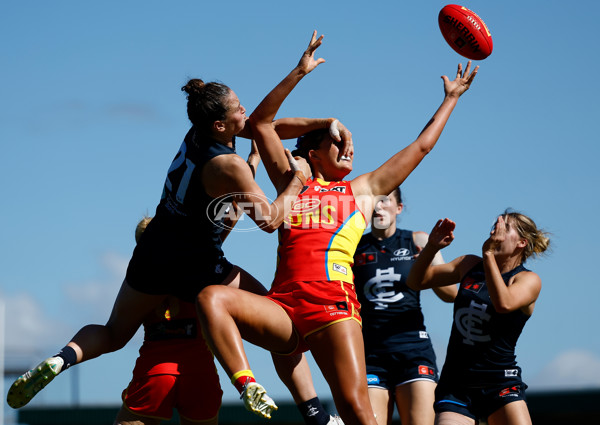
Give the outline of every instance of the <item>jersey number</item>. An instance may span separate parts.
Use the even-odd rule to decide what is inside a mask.
[[[191,177],[196,165],[191,160],[185,156],[187,147],[185,143],[183,143],[177,155],[169,168],[165,184],[166,189],[171,193],[173,193],[173,183],[170,177],[173,176],[175,180],[180,175],[175,196],[176,201],[180,203],[184,202],[185,197]]]

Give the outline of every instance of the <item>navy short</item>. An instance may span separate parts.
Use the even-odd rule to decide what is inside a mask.
[[[434,409],[436,413],[447,412],[454,412],[476,420],[485,420],[493,413],[509,403],[522,400],[526,402],[525,392],[527,385],[522,382],[518,382],[506,383],[502,385],[485,388],[470,388],[457,385],[447,385],[442,381],[437,387],[435,393],[435,398]]]
[[[194,302],[198,293],[205,287],[210,285],[221,284],[233,269],[233,265],[219,252],[214,252],[209,255],[202,248],[201,244],[191,240],[184,233],[176,231],[172,232],[157,230],[152,220],[135,249],[129,263],[125,280],[133,288],[145,294],[160,295],[164,294],[173,295],[187,302]]]
[[[426,380],[434,382],[438,382],[438,373],[435,354],[431,342],[427,337],[420,339],[415,339],[411,342],[405,342],[397,346],[396,350],[389,352],[378,352],[370,353],[367,346],[366,363],[368,386],[374,388],[380,388],[391,390],[400,385],[410,382],[420,380]]]

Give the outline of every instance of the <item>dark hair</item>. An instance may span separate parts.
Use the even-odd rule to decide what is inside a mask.
[[[401,188],[402,187],[398,186],[391,192],[396,198],[398,204],[401,204],[402,202]]]
[[[310,150],[315,150],[319,149],[321,143],[325,138],[329,136],[329,129],[318,129],[305,134],[297,139],[296,148],[291,152],[293,156],[299,156],[306,159],[308,162],[308,154]]]
[[[225,119],[227,111],[227,105],[225,105],[225,99],[231,91],[229,87],[223,84],[214,82],[205,83],[200,79],[192,79],[180,89],[187,93],[187,111],[188,117],[197,130],[209,134],[213,124],[216,121]]]

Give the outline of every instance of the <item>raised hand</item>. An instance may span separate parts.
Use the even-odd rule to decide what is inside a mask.
[[[455,80],[450,81],[448,77],[444,75],[442,78],[444,82],[444,88],[446,96],[455,97],[459,97],[468,90],[476,75],[480,66],[476,66],[472,72],[470,72],[472,62],[468,61],[466,69],[463,74],[463,70],[461,62],[458,64],[458,68]]]
[[[354,149],[352,137],[352,133],[337,119],[330,125],[329,132],[331,137],[337,142],[341,142],[341,146],[339,150],[338,157],[338,161],[344,158],[352,158],[354,153]]]
[[[438,220],[436,224],[433,228],[428,238],[428,245],[429,245],[439,250],[444,248],[451,244],[454,239],[454,231],[456,224],[451,220],[447,218],[442,219],[444,220]]]
[[[317,40],[317,31],[315,30],[312,35],[311,40],[307,48],[303,54],[297,66],[298,69],[305,74],[309,73],[313,70],[320,64],[325,62],[325,59],[321,58],[315,59],[314,54],[315,50],[321,45],[324,36],[322,34]]]
[[[494,253],[496,250],[506,238],[506,224],[502,216],[499,216],[493,228],[490,233],[490,237],[485,241],[482,247],[482,251],[483,253],[487,252]]]

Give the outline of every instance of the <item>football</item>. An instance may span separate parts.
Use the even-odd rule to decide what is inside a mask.
[[[441,32],[447,43],[459,54],[469,59],[478,60],[484,59],[492,53],[493,47],[493,43],[490,31],[482,19],[474,12],[462,6],[451,4],[444,7],[440,12],[438,17],[438,21]]]

